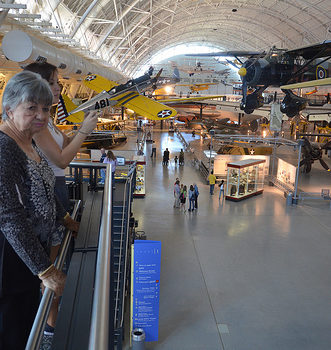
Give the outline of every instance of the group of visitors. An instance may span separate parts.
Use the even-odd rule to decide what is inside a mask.
[[[66,227],[73,231],[78,231],[79,224],[72,220],[69,213],[70,207],[63,171],[78,152],[87,135],[91,133],[96,126],[97,116],[95,112],[88,113],[76,134],[70,139],[58,129],[50,116],[51,106],[58,103],[60,92],[57,68],[49,63],[33,63],[26,67],[24,71],[13,76],[6,85],[2,99],[2,123],[0,127],[0,243],[0,321],[0,349],[19,350],[25,347],[40,300],[40,284],[53,290],[56,296],[46,325],[51,331],[55,325],[59,300],[64,288],[66,277],[62,271],[56,269],[53,264]]]
[[[188,196],[189,203],[189,207],[188,211],[193,211],[194,209],[198,209],[198,199],[199,193],[198,186],[194,183],[195,184],[189,186],[189,191],[187,191],[187,186],[183,184],[180,184],[180,181],[177,177],[174,186],[174,208],[178,208],[182,211],[186,212],[186,200]]]
[[[179,166],[184,165],[184,152],[182,148],[179,155],[179,158],[176,154],[174,158],[175,165],[176,167],[179,160]],[[170,153],[168,149],[167,147],[163,154],[163,159],[162,164],[164,165],[168,165],[170,158]]]

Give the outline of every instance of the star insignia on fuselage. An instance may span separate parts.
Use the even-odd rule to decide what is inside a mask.
[[[172,111],[170,110],[163,110],[161,111],[156,115],[160,118],[165,118],[169,117],[172,113]]]
[[[96,79],[96,75],[89,75],[84,79],[87,81],[91,81],[95,79]]]

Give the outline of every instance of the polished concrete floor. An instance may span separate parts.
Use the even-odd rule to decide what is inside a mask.
[[[134,199],[133,208],[134,215],[139,221],[139,230],[145,230],[148,239],[162,241],[162,253],[160,301],[159,341],[146,344],[147,349],[164,350],[331,350],[331,345],[331,210],[327,201],[307,201],[296,206],[287,207],[283,193],[273,187],[265,186],[264,194],[237,203],[218,200],[218,193],[210,197],[208,184],[192,166],[187,155],[185,167],[175,166],[173,160],[167,167],[162,165],[161,151],[168,147],[172,157],[183,148],[176,136],[153,132],[157,147],[157,159],[152,161],[149,156],[151,144],[144,146],[147,157],[146,175],[147,191],[145,198]],[[173,207],[173,185],[177,176],[186,186],[196,182],[200,191],[198,212],[181,212]],[[314,178],[306,178],[302,183],[312,183],[316,188],[330,186],[329,177],[314,172]],[[129,141],[125,148],[134,149],[136,143]]]

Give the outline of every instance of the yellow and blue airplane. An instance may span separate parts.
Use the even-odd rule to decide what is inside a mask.
[[[153,78],[151,78],[151,71],[138,78],[130,80],[124,84],[119,84],[113,81],[111,81],[99,75],[93,74],[88,75],[84,80],[84,85],[99,93],[89,100],[68,113],[68,118],[78,112],[93,110],[99,110],[108,107],[124,107],[132,110],[137,114],[151,120],[162,120],[174,117],[177,115],[177,111],[173,108],[151,99],[139,93],[150,86],[156,85],[157,81],[162,71],[161,69],[158,74]]]
[[[149,72],[141,77],[131,80],[124,84],[120,84],[109,80],[99,75],[93,74],[88,75],[84,80],[83,84],[99,94],[77,107],[66,95],[62,95],[58,107],[58,115],[63,116],[57,120],[67,120],[74,123],[81,123],[84,119],[84,112],[90,110],[99,110],[108,107],[124,107],[139,115],[151,120],[162,120],[175,117],[178,112],[173,108],[168,106],[168,104],[179,102],[189,102],[224,97],[219,95],[213,96],[201,96],[186,98],[163,99],[156,101],[139,93],[149,87],[155,88],[158,84],[158,79],[162,70],[160,70],[158,74],[152,79]]]

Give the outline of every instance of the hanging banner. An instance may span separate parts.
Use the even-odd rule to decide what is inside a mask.
[[[141,328],[145,331],[146,337],[146,341],[158,341],[159,308],[160,276],[161,254],[161,241],[135,240],[134,243],[132,253],[132,279],[131,318],[131,330],[137,328]]]

